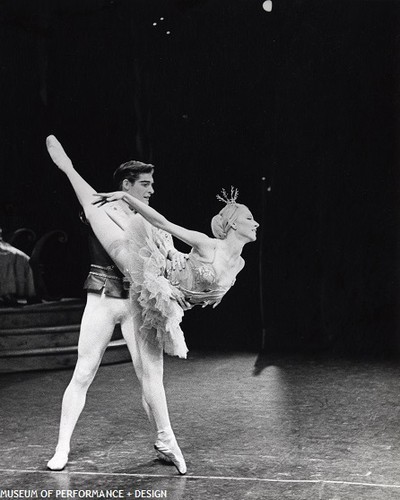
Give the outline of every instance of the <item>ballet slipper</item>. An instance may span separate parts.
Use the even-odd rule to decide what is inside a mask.
[[[54,135],[51,135],[46,138],[46,144],[48,152],[51,158],[56,165],[64,172],[66,172],[72,168],[73,168],[71,161],[65,152],[61,144]]]
[[[165,461],[170,463],[172,462],[177,469],[180,474],[182,475],[186,474],[187,469],[185,461],[182,453],[177,444],[174,446],[174,450],[161,441],[157,440],[154,446],[158,457]]]
[[[67,465],[69,452],[67,451],[60,450],[59,452],[57,449],[53,457],[49,460],[47,464],[47,468],[53,471],[60,471],[64,469],[66,465]]]

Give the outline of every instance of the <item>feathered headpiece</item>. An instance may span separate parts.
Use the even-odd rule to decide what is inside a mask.
[[[238,189],[231,186],[230,197],[228,197],[228,195],[225,189],[226,188],[222,188],[221,193],[221,195],[217,194],[216,197],[218,200],[228,205],[231,204],[235,204],[239,194],[239,190]]]

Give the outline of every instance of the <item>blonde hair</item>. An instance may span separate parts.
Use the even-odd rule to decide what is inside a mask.
[[[220,239],[225,239],[230,229],[237,219],[241,208],[246,208],[246,206],[242,204],[232,203],[228,203],[219,213],[212,218],[211,223],[211,229],[213,234],[215,238]]]

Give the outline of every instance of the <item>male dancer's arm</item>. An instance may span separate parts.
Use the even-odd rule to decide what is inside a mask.
[[[165,231],[153,227],[153,233],[155,242],[168,261],[169,261],[168,266],[175,270],[176,268],[181,269],[185,268],[188,255],[178,251],[174,246],[173,239],[171,235]],[[181,291],[177,287],[172,287],[176,290],[174,297],[177,301],[183,310],[188,310],[194,306],[185,300]]]

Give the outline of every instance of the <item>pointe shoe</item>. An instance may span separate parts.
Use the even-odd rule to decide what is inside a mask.
[[[53,457],[49,460],[47,464],[47,468],[53,471],[60,471],[64,469],[67,464],[68,460],[68,452],[57,452],[57,450]]]
[[[71,161],[65,152],[61,144],[54,135],[51,135],[46,138],[46,146],[49,154],[54,163],[63,171],[65,172],[73,166]]]
[[[182,475],[186,474],[187,470],[186,464],[182,454],[178,446],[177,450],[173,451],[166,445],[162,441],[158,440],[155,444],[154,447],[157,453],[158,457],[167,462],[172,462],[177,469],[180,474]]]
[[[159,460],[164,462],[168,464],[173,464],[172,460],[165,455],[157,449],[156,445],[154,445],[154,447],[156,451],[156,455]]]

